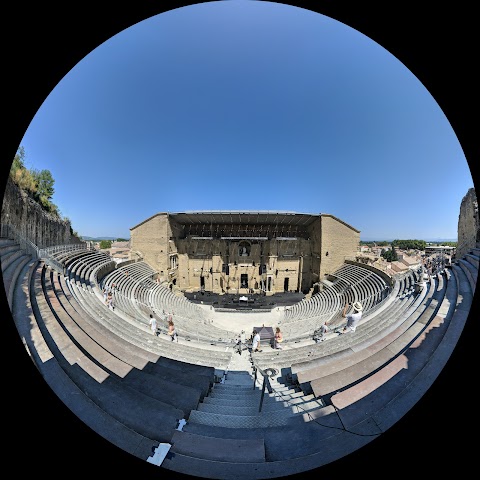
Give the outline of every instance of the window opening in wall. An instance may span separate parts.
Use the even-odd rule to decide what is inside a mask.
[[[248,288],[248,274],[241,274],[240,283],[240,288]]]
[[[289,283],[289,279],[287,276],[284,280],[284,291],[287,292],[288,292]]]

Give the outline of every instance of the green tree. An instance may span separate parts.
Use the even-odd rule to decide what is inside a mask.
[[[398,260],[398,256],[394,247],[391,248],[393,249],[387,250],[382,250],[381,256],[387,260],[389,262],[396,261]]]
[[[120,242],[127,242],[130,240],[122,238],[117,238],[117,240],[115,241]]]
[[[11,166],[10,172],[10,176],[15,183],[33,199],[46,211],[58,217],[61,217],[59,208],[51,200],[54,193],[54,180],[50,171],[45,169],[40,171],[33,169],[28,169],[25,165],[25,160],[26,156],[24,147],[21,145],[18,149]]]
[[[17,168],[12,178],[14,182],[18,185],[19,188],[25,191],[32,197],[34,197],[36,193],[36,182],[29,170],[22,168]]]
[[[32,175],[37,185],[36,194],[37,198],[43,206],[48,207],[54,193],[54,186],[53,188],[55,182],[51,173],[49,170],[44,169],[40,171],[36,170],[32,170]]]
[[[101,240],[100,243],[100,249],[107,249],[111,248],[112,242],[111,240]]]
[[[36,183],[34,178],[29,170],[25,166],[25,159],[26,155],[25,152],[24,147],[19,147],[12,163],[10,171],[10,175],[12,179],[21,189],[25,191],[32,196],[36,193]]]
[[[423,250],[425,249],[426,243],[424,240],[411,239],[403,240],[397,240],[399,239],[395,240],[391,243],[392,247],[395,247],[400,248],[406,250],[412,249]]]
[[[18,149],[11,166],[10,173],[12,177],[12,179],[15,179],[16,173],[18,170],[25,169],[25,156],[26,156],[24,147],[20,146]]]

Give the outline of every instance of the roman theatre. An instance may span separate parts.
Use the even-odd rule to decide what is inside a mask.
[[[228,293],[272,295],[285,292],[307,292],[324,277],[342,266],[346,256],[353,256],[357,250],[360,231],[332,215],[322,214],[315,215],[289,212],[183,212],[179,213],[158,213],[130,229],[132,258],[141,258],[157,272],[160,283],[184,292],[197,292],[208,291],[220,295]]]
[[[480,255],[477,222],[462,233],[462,256],[429,277],[420,265],[393,276],[357,259],[361,231],[331,214],[260,211],[160,212],[130,228],[130,259],[116,262],[113,257],[88,242],[69,237],[69,227],[38,214],[31,203],[12,196],[4,198],[0,236],[0,257],[6,299],[25,349],[46,383],[80,420],[123,452],[169,472],[225,480],[277,478],[314,470],[354,452],[380,436],[405,415],[432,385],[453,351],[466,322],[476,285]],[[341,334],[348,313],[360,302],[363,314],[354,332]],[[468,215],[479,214],[473,194],[464,201]],[[274,348],[273,335],[278,327],[285,336],[280,349]],[[252,352],[251,335],[255,328],[260,336],[260,350]],[[168,335],[170,319],[178,333],[178,339]],[[37,222],[25,222],[23,211]]]

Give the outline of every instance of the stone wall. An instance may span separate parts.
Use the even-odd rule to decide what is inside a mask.
[[[460,210],[458,222],[458,233],[456,255],[456,259],[460,259],[474,247],[476,246],[476,243],[480,241],[479,218],[478,205],[476,193],[474,188],[470,188],[467,193],[463,198],[460,206]]]
[[[176,249],[171,247],[169,243],[171,230],[167,213],[158,213],[134,227],[130,229],[131,259],[141,258],[155,270],[159,272],[163,275],[166,275],[169,263],[170,254],[175,253]]]
[[[8,232],[6,226],[11,226],[23,237],[29,240],[41,249],[50,246],[77,243],[82,243],[82,240],[71,234],[71,226],[70,222],[62,219],[43,210],[41,206],[31,198],[23,191],[8,177],[5,188],[0,219],[3,228],[2,233]]]
[[[356,253],[360,240],[360,231],[354,228],[332,215],[321,214],[321,246],[320,253],[320,279],[324,278],[324,274],[330,274],[339,269],[345,263],[346,257],[350,257]]]
[[[359,243],[360,232],[332,215],[321,215],[313,223],[309,230],[309,238],[248,240],[239,238],[235,239],[199,238],[192,236],[182,237],[182,228],[166,213],[158,213],[130,229],[131,237],[131,255],[145,260],[158,274],[159,280],[183,291],[197,291],[202,288],[217,293],[233,292],[243,294],[253,290],[257,293],[266,288],[266,295],[286,291],[308,290],[325,272],[331,273],[342,265],[347,257],[355,253]],[[260,265],[265,265],[265,269],[261,272]],[[229,273],[225,273],[227,264]]]

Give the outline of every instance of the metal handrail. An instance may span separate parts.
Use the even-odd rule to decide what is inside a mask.
[[[51,256],[54,253],[85,249],[90,249],[89,245],[84,242],[80,244],[71,244],[57,245],[48,247],[40,248],[29,239],[22,235],[13,225],[2,223],[0,226],[0,235],[3,237],[10,238],[19,243],[21,250],[30,255],[36,260],[42,260],[49,266],[53,268],[60,273],[64,274],[64,266],[54,258]]]
[[[263,380],[262,389],[259,407],[259,413],[261,412],[263,404],[265,392],[266,388],[270,394],[275,391],[274,390],[270,383],[269,379],[278,373],[278,370],[270,367],[264,370],[254,363],[253,364],[253,369],[254,377],[253,386],[253,390],[255,390],[257,379],[257,372],[263,376]]]

